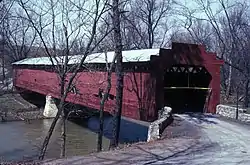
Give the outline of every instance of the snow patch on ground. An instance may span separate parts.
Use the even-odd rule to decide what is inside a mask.
[[[8,78],[5,80],[0,82],[0,91],[7,91],[12,89],[13,87],[13,79],[12,78]]]

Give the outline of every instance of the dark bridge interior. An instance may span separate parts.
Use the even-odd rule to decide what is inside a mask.
[[[175,65],[165,70],[164,81],[164,105],[172,107],[173,113],[196,112],[203,112],[207,97],[210,93],[209,84],[212,78],[208,71],[204,67],[184,65]]]

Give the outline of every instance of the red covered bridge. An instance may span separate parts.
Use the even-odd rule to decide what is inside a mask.
[[[122,115],[131,118],[142,120],[151,121],[156,119],[158,114],[158,110],[165,106],[170,106],[176,114],[190,111],[195,112],[204,112],[215,113],[215,109],[220,99],[220,67],[223,63],[223,61],[216,59],[216,54],[206,52],[204,46],[191,44],[177,43],[172,43],[172,49],[150,49],[123,51],[124,71],[124,91]],[[53,97],[58,98],[60,89],[59,84],[59,79],[53,68],[48,57],[43,57],[39,58],[31,58],[13,63],[14,73],[14,86],[24,94],[32,94],[34,95],[38,93],[44,95],[51,94]],[[106,62],[103,53],[96,53],[89,56],[86,62],[91,69],[83,67],[77,76],[74,83],[75,87],[73,91],[69,93],[66,101],[76,104],[95,109],[99,109],[100,98],[98,96],[100,89],[105,89],[107,74],[105,71]],[[111,96],[105,105],[105,111],[113,113],[115,101],[114,99],[115,95],[116,77],[114,73],[112,76],[112,88],[110,92]],[[69,65],[73,65],[82,55],[71,56]],[[115,52],[107,52],[108,60],[111,61]]]

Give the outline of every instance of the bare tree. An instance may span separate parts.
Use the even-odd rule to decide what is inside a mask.
[[[180,4],[181,9],[179,13],[187,19],[184,22],[184,27],[188,32],[190,37],[194,42],[199,43],[206,44],[211,48],[209,49],[218,52],[218,58],[223,59],[227,65],[222,66],[222,86],[225,90],[226,95],[227,99],[231,94],[235,85],[234,80],[235,76],[240,72],[242,77],[241,81],[245,81],[245,105],[247,105],[247,99],[249,84],[248,77],[248,65],[249,57],[245,50],[247,49],[247,34],[244,32],[248,31],[249,19],[246,18],[249,12],[249,6],[241,1],[230,1],[222,0],[210,1],[195,0],[198,7],[194,10],[193,8],[188,8],[184,5]],[[215,12],[213,6],[217,5],[218,8]],[[208,26],[209,23],[209,28],[204,29],[205,25]],[[215,42],[209,43],[208,41],[212,40]],[[205,17],[200,17],[201,14],[205,15]],[[199,24],[204,25],[200,27]],[[205,36],[200,34],[206,34]],[[239,79],[237,77],[237,82]]]
[[[113,138],[111,142],[111,147],[113,148],[117,146],[118,146],[119,135],[120,131],[120,126],[122,109],[123,91],[123,81],[124,77],[123,73],[122,50],[122,38],[120,28],[120,12],[121,12],[119,4],[120,4],[120,1],[118,0],[113,0],[112,6],[113,14],[113,20],[114,36],[115,46],[116,66],[116,79],[117,77],[116,84],[116,104],[114,118]]]
[[[158,1],[150,0],[133,0],[131,1],[121,1],[120,5],[122,9],[121,14],[121,25],[120,25],[123,44],[123,50],[139,49],[157,47],[162,47],[166,46],[169,42],[169,36],[168,34],[171,28],[175,26],[175,21],[171,19],[174,13],[172,8],[176,2],[172,0],[156,0]],[[113,50],[115,49],[113,45],[115,45],[113,32],[112,34],[108,36],[102,44],[106,46],[106,50]],[[108,15],[106,21],[107,19],[107,24],[112,24],[112,16]]]
[[[206,13],[209,18],[210,23],[212,24],[215,30],[221,44],[219,45],[223,45],[221,52],[226,62],[229,63],[228,70],[228,75],[226,93],[227,99],[231,92],[234,85],[234,79],[236,69],[241,72],[244,78],[242,79],[246,79],[245,84],[245,106],[248,107],[248,100],[249,76],[248,72],[249,68],[249,58],[248,54],[244,53],[242,50],[246,49],[246,44],[244,39],[246,35],[243,31],[247,30],[245,25],[248,24],[247,20],[245,19],[248,11],[248,6],[244,4],[239,2],[231,3],[228,1],[222,0],[218,0],[218,3],[221,7],[221,14],[217,18],[211,12],[207,11]],[[224,67],[224,74],[227,70]],[[203,5],[204,8],[204,4]]]
[[[40,152],[39,159],[43,159],[51,136],[55,126],[60,116],[63,118],[62,133],[62,138],[63,140],[61,153],[61,157],[65,157],[65,143],[66,139],[65,126],[65,118],[64,113],[65,101],[75,82],[79,71],[84,65],[86,58],[97,46],[110,31],[108,28],[106,33],[99,34],[97,30],[99,24],[102,20],[102,17],[108,9],[107,8],[107,0],[96,0],[93,2],[88,0],[82,1],[70,1],[66,0],[60,1],[56,1],[52,0],[44,1],[43,6],[35,5],[28,1],[25,2],[21,0],[18,2],[26,14],[27,19],[36,32],[44,47],[46,54],[49,58],[52,65],[55,71],[58,76],[60,88],[55,92],[59,94],[58,112],[55,117],[45,138]],[[70,56],[72,47],[76,41],[78,41],[82,38],[84,38],[85,42],[84,50],[80,56],[74,57]],[[94,39],[96,35],[100,35],[100,39],[94,43]]]
[[[171,8],[174,3],[172,0],[137,0],[135,1],[133,0],[128,2],[125,6],[125,10],[128,10],[122,16],[123,19],[122,24],[122,30],[124,41],[126,47],[126,42],[131,45],[130,48],[151,48],[154,46],[164,46],[166,43],[168,30],[171,28],[170,21],[171,14],[172,10]]]
[[[1,24],[9,13],[15,1],[14,0],[8,1],[6,2],[5,0],[1,0],[0,3],[0,12],[1,10],[0,14],[1,12],[0,17],[0,24]]]
[[[18,10],[17,13],[12,13],[8,19],[8,23],[5,29],[6,34],[6,47],[8,47],[9,53],[8,57],[9,62],[13,62],[21,60],[30,56],[28,55],[33,51],[34,52],[35,47],[33,47],[37,35],[36,31],[33,30],[28,20],[25,20],[23,11]]]
[[[6,22],[6,17],[8,14],[8,9],[6,8],[6,4],[4,0],[2,3],[1,1],[0,8],[1,8],[0,13],[0,19],[1,19],[0,21],[1,25],[0,34],[0,48],[1,58],[1,62],[2,68],[1,66],[2,72],[2,82],[4,85],[5,77],[5,58],[4,58],[6,55],[6,47],[5,49],[6,43],[6,34],[4,28],[5,30]]]
[[[98,91],[101,93],[99,93],[101,98],[100,105],[100,109],[99,124],[98,141],[97,152],[102,151],[102,143],[103,131],[104,115],[104,110],[105,102],[108,100],[110,91],[111,89],[111,78],[116,58],[116,54],[113,58],[113,59],[109,66],[109,63],[107,57],[107,53],[105,53],[105,57],[107,73],[107,86],[105,90],[106,91]]]

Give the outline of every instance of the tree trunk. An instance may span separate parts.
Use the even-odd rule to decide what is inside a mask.
[[[99,89],[99,96],[101,97],[100,108],[99,126],[98,141],[97,151],[99,152],[102,151],[102,143],[103,131],[104,115],[103,117],[104,113],[104,107],[105,103],[108,98],[111,88],[111,79],[113,67],[114,64],[116,59],[116,57],[115,55],[111,64],[109,68],[107,56],[107,54],[105,54],[106,66],[108,75],[107,76],[107,85],[104,95],[102,94],[102,90]]]
[[[5,20],[3,20],[2,22],[1,31],[1,35],[0,33],[1,39],[0,44],[1,42],[1,47],[2,51],[1,49],[2,63],[2,75],[3,77],[2,82],[5,87],[5,76],[6,78],[5,73],[5,57],[4,59],[5,51],[5,45],[6,41],[4,40],[6,40],[5,25]],[[5,9],[5,3],[3,3],[3,9]]]
[[[65,150],[66,144],[66,118],[64,112],[64,101],[63,101],[61,109],[62,126],[61,139],[62,137],[61,152],[60,156],[61,158],[65,157],[65,152],[66,148]],[[61,87],[60,91],[61,97],[62,99],[64,95],[65,79],[65,76],[66,78],[65,73],[66,73],[64,70],[61,78]]]
[[[115,50],[115,54],[117,59],[116,64],[116,75],[117,79],[116,84],[116,104],[114,118],[113,138],[111,142],[111,147],[114,148],[119,145],[118,144],[120,128],[121,114],[122,108],[123,88],[123,75],[122,56],[122,41],[120,29],[120,17],[119,4],[119,0],[113,0],[113,20],[114,32]]]
[[[97,150],[98,152],[102,151],[102,145],[103,129],[103,125],[104,121],[103,117],[104,109],[104,104],[105,102],[104,97],[103,97],[100,104],[100,111],[99,122],[99,126],[98,139]]]
[[[62,107],[61,109],[62,105],[61,104],[57,107],[59,107],[58,110],[58,112],[53,121],[46,136],[41,149],[40,152],[39,156],[39,160],[43,160],[47,149],[48,144],[54,129],[57,122],[59,118],[61,113],[60,114]]]
[[[62,121],[62,132],[61,137],[62,137],[61,152],[60,157],[63,158],[65,157],[66,147],[66,118],[64,114],[64,107],[61,113],[63,114],[61,115]]]
[[[249,99],[248,95],[249,91],[249,78],[246,82],[245,87],[245,91],[244,96],[245,94],[244,101],[244,108],[248,108],[249,103]]]
[[[2,60],[2,68],[3,82],[4,87],[7,83],[5,81],[6,78],[5,73],[5,63],[4,54],[5,50],[4,52],[4,47],[3,45],[3,49]],[[6,84],[5,85],[5,83],[6,83]],[[8,89],[8,88],[7,87],[7,89]]]
[[[225,65],[223,65],[222,68],[222,75],[221,80],[222,90],[226,93],[227,88],[226,77],[226,72],[225,74],[226,70]]]
[[[230,96],[231,89],[232,75],[232,66],[229,66],[229,73],[227,86],[226,91],[226,98],[228,101],[229,98],[229,94]],[[231,64],[231,59],[230,62]]]
[[[40,151],[39,158],[39,160],[43,160],[51,137],[57,122],[62,113],[63,113],[63,119],[62,117],[63,122],[62,135],[63,139],[62,146],[63,147],[61,152],[61,156],[64,155],[65,155],[65,141],[66,137],[65,130],[65,125],[64,112],[64,103],[67,96],[67,94],[64,94],[64,90],[65,82],[63,77],[61,80],[61,89],[60,94],[61,92],[61,97],[60,102],[58,106],[58,111],[52,123],[46,136]]]
[[[237,87],[236,90],[236,120],[238,120],[239,110],[239,87]]]

